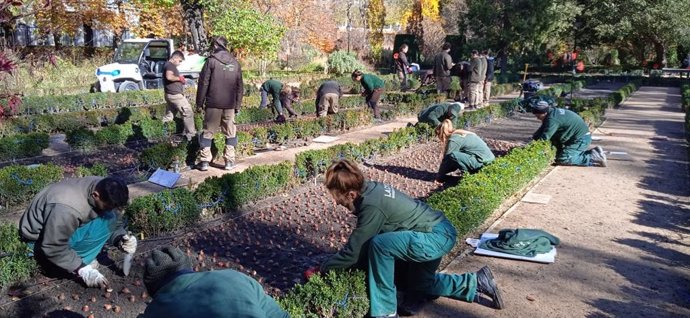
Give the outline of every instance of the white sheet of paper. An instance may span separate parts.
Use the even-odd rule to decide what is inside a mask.
[[[520,200],[523,202],[541,204],[547,204],[549,203],[552,196],[550,195],[540,194],[529,192]]]
[[[528,257],[497,252],[480,248],[477,247],[483,241],[493,239],[498,237],[498,233],[482,233],[480,240],[474,239],[467,239],[467,243],[472,246],[477,248],[475,249],[474,254],[504,258],[511,259],[522,260],[541,263],[554,263],[557,252],[556,247],[553,247],[551,251],[547,253],[542,254],[538,254],[534,257]]]
[[[174,186],[181,176],[181,174],[165,170],[158,168],[147,181],[160,185],[164,187],[171,188]]]
[[[320,143],[329,143],[338,140],[338,137],[329,136],[323,135],[320,136],[312,140],[315,142]]]

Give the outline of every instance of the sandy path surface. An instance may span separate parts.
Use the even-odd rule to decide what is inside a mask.
[[[630,161],[609,160],[609,168],[557,167],[530,191],[553,196],[547,205],[519,203],[494,227],[493,232],[506,228],[541,228],[557,236],[562,240],[555,263],[548,265],[472,255],[456,259],[446,268],[447,272],[475,271],[485,264],[491,267],[503,292],[506,309],[499,311],[483,306],[442,298],[427,306],[415,317],[690,317],[690,184],[688,176],[688,155],[678,88],[643,87],[618,109],[608,111],[606,123],[593,133],[603,140],[592,142],[608,151],[628,152]]]

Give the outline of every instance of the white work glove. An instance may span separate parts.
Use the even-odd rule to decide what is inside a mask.
[[[87,265],[78,270],[78,274],[83,280],[88,287],[104,287],[108,285],[108,281],[103,274],[101,274],[98,270],[94,269],[91,265]]]
[[[128,234],[123,236],[120,242],[120,247],[124,252],[129,254],[133,254],[136,252],[137,244],[137,240],[135,236],[130,234]]]

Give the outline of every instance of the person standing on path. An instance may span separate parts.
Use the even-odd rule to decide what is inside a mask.
[[[483,85],[482,74],[482,63],[477,50],[473,50],[471,57],[469,73],[470,74],[469,83],[469,109],[475,109],[479,107],[480,98],[479,94],[480,92],[479,85]]]
[[[102,287],[108,285],[108,280],[99,272],[96,258],[106,243],[117,246],[126,253],[135,254],[138,241],[122,227],[121,216],[114,211],[126,206],[129,199],[129,192],[127,186],[122,180],[110,177],[106,178],[90,176],[90,177],[67,179],[48,186],[35,196],[20,219],[19,232],[21,239],[31,247],[37,262],[48,276],[68,276],[75,275],[81,278],[88,287]]]
[[[484,103],[483,101],[484,97],[484,88],[486,77],[487,65],[487,61],[485,53],[484,52],[486,51],[482,51],[479,55],[480,60],[481,64],[480,65],[481,67],[479,71],[480,78],[480,82],[478,86],[478,107],[483,107]]]
[[[447,99],[449,94],[451,81],[450,72],[453,66],[452,58],[449,53],[451,49],[451,44],[447,42],[442,45],[442,50],[434,59],[434,67],[433,72],[437,85],[437,94],[446,94]]]
[[[441,103],[432,105],[422,110],[418,115],[418,122],[424,123],[428,123],[434,127],[438,127],[444,120],[448,119],[452,121],[453,125],[457,125],[457,121],[460,116],[463,109],[463,105],[458,102],[454,102],[450,103]]]
[[[316,103],[317,117],[323,117],[329,114],[337,114],[339,107],[339,100],[342,96],[342,87],[337,81],[329,80],[319,86],[316,96]]]
[[[366,102],[369,108],[371,108],[374,114],[375,121],[379,122],[381,121],[380,112],[378,108],[378,102],[380,98],[384,91],[384,81],[378,77],[372,74],[363,74],[360,70],[355,70],[352,74],[353,81],[360,82],[364,90],[365,91],[361,94],[366,97]]]
[[[394,59],[397,73],[400,80],[401,80],[400,89],[403,93],[409,89],[408,84],[408,80],[407,75],[409,71],[410,65],[407,59],[406,54],[408,52],[409,48],[407,44],[402,44],[399,49],[397,54],[397,58]]]
[[[445,175],[456,170],[460,170],[464,172],[474,173],[495,160],[495,156],[485,142],[478,136],[472,132],[460,129],[454,129],[454,124],[446,118],[441,125],[437,127],[436,133],[442,146],[442,161],[439,167],[438,173],[437,182],[441,182]]]
[[[164,74],[163,78],[164,86],[164,98],[166,102],[166,113],[162,120],[165,123],[173,121],[175,114],[179,112],[181,114],[184,126],[183,133],[187,141],[191,141],[196,134],[194,118],[194,112],[183,92],[186,81],[184,76],[181,76],[177,67],[185,59],[184,54],[180,51],[174,51],[164,66]]]
[[[227,48],[227,41],[223,36],[213,39],[214,51],[206,61],[200,74],[196,100],[197,107],[205,110],[204,114],[203,131],[200,137],[200,151],[197,159],[198,163],[197,168],[202,171],[207,171],[212,158],[211,147],[214,135],[219,129],[225,136],[225,147],[223,156],[225,161],[225,170],[230,170],[234,167],[235,157],[235,146],[237,145],[235,117],[240,111],[244,90],[241,66]]]
[[[490,51],[486,50],[482,52],[485,57],[486,63],[486,72],[483,89],[483,106],[488,106],[490,101],[491,93],[492,82],[494,79],[494,58],[490,56]]]
[[[321,265],[319,271],[324,272],[334,269],[345,269],[365,264],[367,278],[370,306],[370,316],[375,317],[397,317],[396,286],[394,282],[394,269],[397,262],[404,262],[406,266],[406,274],[401,285],[408,293],[416,293],[430,297],[444,296],[473,303],[480,293],[491,298],[493,306],[499,309],[504,308],[500,292],[488,267],[484,267],[475,273],[453,274],[436,273],[442,259],[455,245],[457,233],[454,227],[442,212],[433,209],[421,201],[415,200],[387,184],[365,180],[364,175],[356,164],[345,158],[333,164],[327,170],[325,176],[325,185],[336,203],[350,210],[357,218],[357,224],[344,247]]]
[[[145,261],[144,276],[144,285],[153,299],[139,318],[155,318],[162,317],[173,318],[204,317],[253,317],[288,318],[289,314],[282,309],[275,300],[266,294],[262,286],[254,279],[242,273],[229,269],[212,271],[196,272],[192,271],[192,262],[179,248],[167,246],[153,250],[150,257]]]
[[[550,107],[546,101],[539,101],[532,109],[533,115],[542,122],[541,127],[533,134],[533,140],[548,140],[557,148],[556,159],[556,163],[564,165],[589,166],[594,165],[605,167],[607,166],[607,159],[601,146],[597,146],[593,149],[587,150],[592,141],[588,126],[580,116],[576,113],[566,109]]]

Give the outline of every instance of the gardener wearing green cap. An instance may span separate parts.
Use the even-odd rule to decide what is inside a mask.
[[[549,140],[557,149],[556,160],[557,164],[584,166],[599,165],[597,166],[607,167],[607,160],[603,150],[600,146],[587,150],[591,142],[591,135],[587,125],[581,117],[576,113],[566,109],[551,107],[547,101],[539,101],[532,109],[533,115],[542,122],[541,127],[533,134],[533,140]]]
[[[192,262],[179,248],[166,246],[159,249],[155,249],[145,263],[144,282],[146,288],[153,300],[147,307],[144,313],[140,318],[164,317],[168,318],[209,317],[251,317],[282,318],[289,317],[288,313],[281,309],[274,299],[267,295],[260,284],[253,279],[243,274],[233,270],[224,270],[201,272],[192,271]]]
[[[441,103],[432,105],[422,110],[418,115],[418,122],[428,123],[434,127],[438,127],[444,119],[450,119],[454,126],[457,126],[457,121],[464,107],[463,103],[456,102],[451,103]]]

